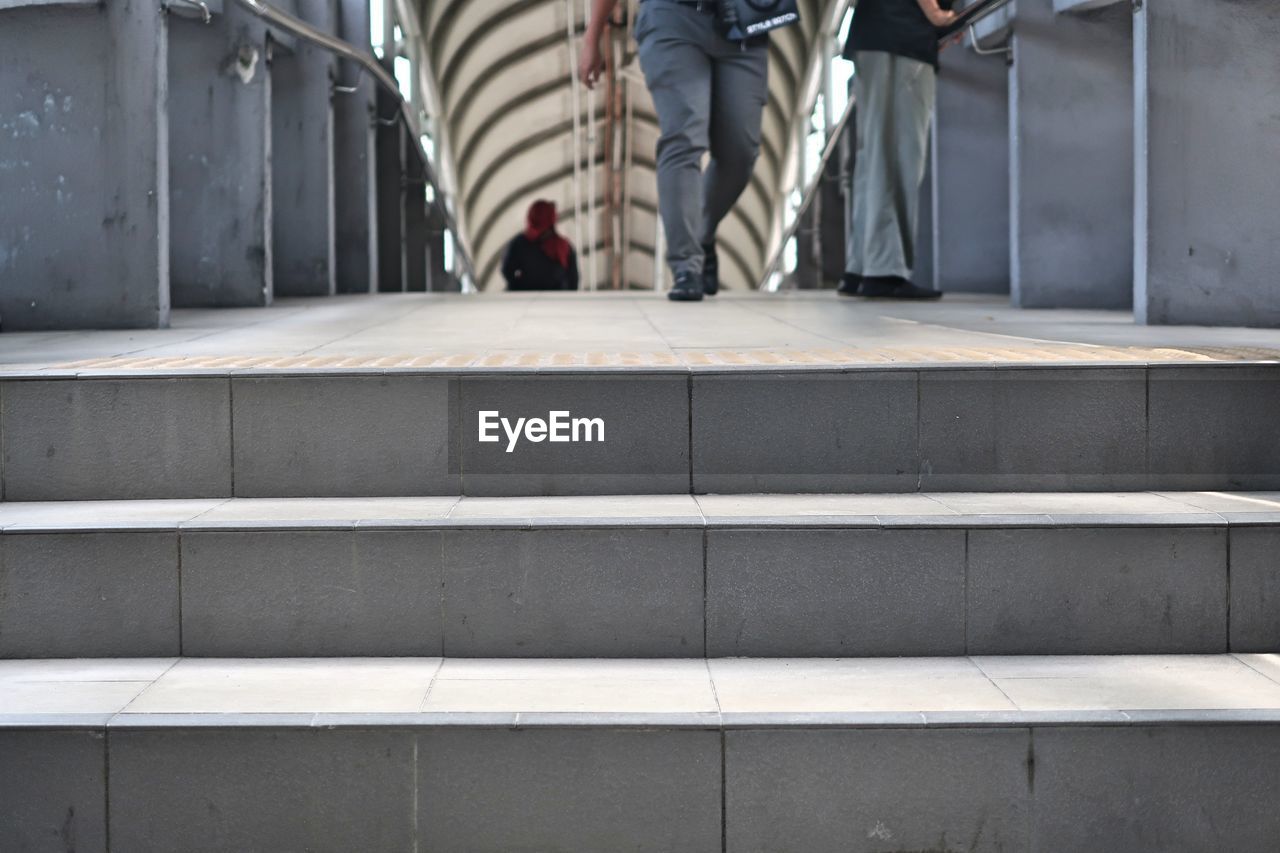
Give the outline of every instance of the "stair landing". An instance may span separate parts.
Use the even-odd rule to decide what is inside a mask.
[[[142,371],[146,373],[260,371],[394,371],[589,368],[695,370],[953,365],[1195,364],[1219,362],[1273,362],[1280,359],[1280,330],[1135,326],[1128,312],[1071,310],[1044,311],[1012,309],[1004,298],[954,295],[940,303],[913,305],[841,299],[829,291],[784,294],[726,294],[696,305],[676,305],[650,293],[445,295],[415,294],[281,300],[266,309],[176,310],[167,330],[3,334],[0,338],[0,372],[72,375]]]

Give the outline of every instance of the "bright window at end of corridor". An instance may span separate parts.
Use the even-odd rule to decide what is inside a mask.
[[[376,56],[381,59],[385,57],[384,43],[385,23],[385,0],[370,0],[370,24],[371,42]]]
[[[397,56],[394,61],[394,74],[402,95],[405,101],[412,101],[412,63],[407,57]]]

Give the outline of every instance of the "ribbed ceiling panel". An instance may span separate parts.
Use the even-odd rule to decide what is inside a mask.
[[[643,84],[629,32],[619,73],[616,118],[611,124],[605,86],[590,98],[583,88],[575,101],[571,75],[588,6],[586,0],[424,0],[424,39],[443,107],[440,117],[454,152],[460,219],[465,222],[482,289],[502,288],[498,267],[505,243],[522,227],[525,209],[536,198],[549,198],[560,206],[563,232],[578,244],[585,280],[594,265],[597,288],[653,286],[656,231],[655,147],[658,133],[655,111]],[[764,123],[764,148],[751,185],[720,231],[723,277],[727,288],[752,288],[760,276],[783,196],[788,140],[796,136],[797,106],[822,14],[833,0],[801,0],[805,24],[774,34],[770,54],[770,99]],[[605,158],[608,138],[616,141],[608,163]],[[625,20],[630,21],[638,0],[630,0]],[[575,146],[575,113],[579,130]]]

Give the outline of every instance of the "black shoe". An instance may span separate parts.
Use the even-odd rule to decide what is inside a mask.
[[[703,279],[703,292],[708,296],[716,296],[720,288],[718,273],[718,259],[716,247],[713,242],[712,244],[703,246],[704,254]]]
[[[673,289],[668,292],[668,298],[673,301],[687,302],[692,301],[701,301],[704,295],[702,277],[688,271],[676,274]]]
[[[866,277],[862,279],[861,295],[865,297],[904,300],[936,300],[942,298],[943,294],[939,291],[916,285],[904,278],[893,276],[883,277]]]
[[[858,296],[862,283],[862,276],[850,273],[844,273],[841,279],[841,282],[836,291],[839,296]]]

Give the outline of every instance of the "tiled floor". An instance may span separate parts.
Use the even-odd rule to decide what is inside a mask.
[[[595,715],[604,723],[610,715],[720,715],[728,723],[738,714],[791,719],[804,714],[845,715],[854,723],[867,714],[1083,713],[1249,711],[1280,714],[1280,655],[866,659],[579,660],[375,659],[0,661],[0,726],[17,725],[41,715],[194,715],[233,718],[238,715],[500,714]]]
[[[1127,312],[1014,310],[1003,297],[952,296],[938,304],[903,305],[839,299],[830,292],[726,295],[699,305],[676,305],[651,294],[498,294],[474,296],[412,294],[281,301],[270,309],[176,310],[169,330],[0,334],[0,369],[20,373],[49,370],[91,373],[124,371],[347,370],[634,368],[812,367],[966,363],[1174,363],[1280,359],[1280,330],[1139,327]]]

